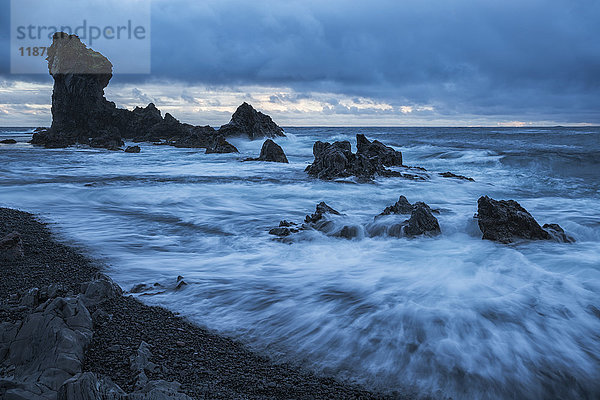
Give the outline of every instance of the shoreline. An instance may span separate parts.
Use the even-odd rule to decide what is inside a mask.
[[[239,342],[204,329],[161,307],[148,306],[126,293],[86,303],[93,326],[93,334],[85,349],[80,372],[91,372],[100,377],[107,377],[129,394],[140,389],[140,370],[133,368],[131,360],[140,354],[142,342],[149,344],[151,368],[141,368],[145,381],[178,383],[178,393],[193,398],[227,399],[236,398],[271,399],[295,398],[318,399],[327,398],[362,399],[407,398],[397,393],[387,395],[370,391],[361,386],[318,375],[306,370],[284,363],[278,363],[263,355],[255,353]],[[41,288],[57,285],[66,298],[81,298],[82,285],[95,280],[104,270],[103,264],[84,255],[81,250],[59,242],[46,224],[36,215],[12,209],[0,208],[0,238],[16,230],[21,234],[25,256],[20,260],[2,263],[0,285],[0,320],[18,324],[36,309],[22,305],[27,292],[32,288]],[[8,386],[3,380],[9,379],[11,371],[0,351],[0,395]],[[19,306],[13,304],[20,298]],[[52,301],[50,295],[45,304]]]

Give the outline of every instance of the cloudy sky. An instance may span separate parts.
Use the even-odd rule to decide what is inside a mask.
[[[464,126],[600,124],[600,1],[593,0],[302,0],[153,0],[151,12],[151,73],[147,75],[115,75],[105,94],[120,106],[130,108],[152,101],[162,110],[190,123],[218,125],[226,123],[236,106],[245,101],[270,114],[282,125],[388,126],[397,125]],[[49,124],[52,80],[48,75],[19,75],[10,73],[10,9],[8,0],[0,0],[0,126],[33,126]]]

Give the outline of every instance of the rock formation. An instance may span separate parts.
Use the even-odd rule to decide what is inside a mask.
[[[373,223],[369,224],[366,228],[366,230],[370,236],[381,236],[385,235],[397,237],[415,237],[423,235],[428,236],[435,236],[441,233],[439,223],[433,214],[434,211],[426,203],[420,202],[412,204],[407,200],[405,196],[400,196],[399,200],[394,204],[385,208],[383,212],[376,216]],[[392,218],[391,223],[382,220],[382,217],[391,216],[395,215],[410,215],[410,218],[401,222],[395,222]]]
[[[567,237],[561,227],[556,224],[545,225],[552,233],[542,228],[529,212],[525,209],[517,202],[513,200],[494,200],[487,196],[483,196],[478,199],[478,211],[476,215],[479,227],[483,235],[483,239],[495,241],[502,243],[511,243],[517,239],[540,240],[555,240],[563,242],[570,242],[572,238]]]
[[[166,144],[178,147],[205,148],[216,143],[222,148],[224,139],[215,140],[216,131],[208,126],[199,127],[180,122],[168,113],[163,116],[153,103],[143,108],[138,106],[132,111],[118,108],[104,97],[104,90],[112,77],[112,64],[105,56],[86,47],[77,36],[58,32],[53,35],[52,45],[48,50],[48,70],[54,81],[52,100],[52,126],[48,129],[36,129],[30,143],[51,148],[60,148],[78,144],[87,145],[115,150],[123,146],[123,138],[135,141],[162,141]],[[251,138],[283,136],[283,131],[267,116],[254,110],[250,105],[244,103],[233,116],[231,123],[222,127],[221,136],[246,135]]]
[[[444,173],[439,173],[439,175],[445,178],[452,178],[456,179],[469,181],[474,182],[474,179],[472,178],[461,175],[458,175],[451,172],[442,172]]]
[[[391,147],[387,146],[376,140],[371,142],[362,134],[356,134],[357,144],[357,154],[361,154],[370,159],[377,159],[383,166],[403,166],[401,152],[395,150]]]
[[[263,144],[260,154],[258,158],[249,158],[243,161],[264,161],[271,162],[288,163],[287,158],[282,148],[271,139],[267,139]]]
[[[16,140],[12,139],[3,139],[5,140],[0,140],[0,144],[16,144],[17,142]]]
[[[125,150],[126,153],[140,153],[141,151],[140,147],[138,146],[128,146]]]
[[[396,203],[391,206],[386,207],[382,213],[375,217],[376,218],[383,216],[395,214],[395,215],[400,214],[410,214],[413,209],[413,205],[409,202],[405,196],[401,195]]]
[[[16,304],[2,305],[12,315],[22,315],[22,320],[4,321],[0,324],[0,399],[55,399],[66,400],[97,399],[128,400],[190,400],[188,396],[180,392],[180,385],[176,382],[149,379],[146,374],[152,372],[156,365],[151,362],[152,354],[144,341],[130,361],[130,368],[138,373],[134,392],[127,394],[107,377],[90,372],[82,373],[85,351],[93,336],[94,326],[88,308],[116,298],[122,294],[121,288],[105,275],[98,274],[94,280],[83,285],[80,295],[65,295],[64,290],[56,285],[40,288],[33,288],[15,299]]]
[[[239,106],[233,115],[231,120],[228,124],[221,126],[218,132],[226,137],[239,136],[244,136],[252,140],[263,138],[272,138],[285,136],[283,129],[273,122],[269,116],[257,111],[245,101],[243,104]]]
[[[401,153],[377,141],[370,142],[361,134],[357,135],[358,150],[356,154],[351,151],[351,144],[347,141],[342,141],[331,143],[317,141],[313,146],[314,162],[306,168],[306,172],[310,175],[323,180],[328,180],[351,177],[355,177],[362,181],[372,180],[376,175],[388,177],[401,177],[409,179],[420,180],[427,179],[422,175],[417,175],[386,169],[385,166],[402,166],[402,157]]]

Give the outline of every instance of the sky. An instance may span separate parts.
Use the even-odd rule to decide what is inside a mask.
[[[270,115],[282,126],[469,126],[600,125],[600,1],[594,0],[326,0],[243,0],[153,0],[151,6],[151,74],[116,74],[106,90],[106,97],[126,109],[152,102],[160,109],[188,123],[217,126],[227,123],[236,106],[246,101]],[[51,124],[52,78],[46,74],[30,75],[10,74],[10,9],[8,0],[0,0],[0,126],[34,126]]]

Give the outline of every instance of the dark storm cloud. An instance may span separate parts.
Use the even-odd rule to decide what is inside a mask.
[[[486,116],[523,115],[536,120],[559,117],[568,122],[600,122],[600,2],[592,0],[507,0],[501,1],[449,0],[292,1],[154,0],[152,12],[152,79],[181,80],[195,84],[218,85],[268,85],[289,87],[296,91],[298,97],[283,98],[275,92],[271,99],[273,103],[308,98],[311,92],[337,93],[353,97],[367,97],[387,102],[393,106],[426,104],[434,107],[437,113],[450,117],[470,114]],[[114,82],[138,81],[149,78],[143,76],[118,76]]]

